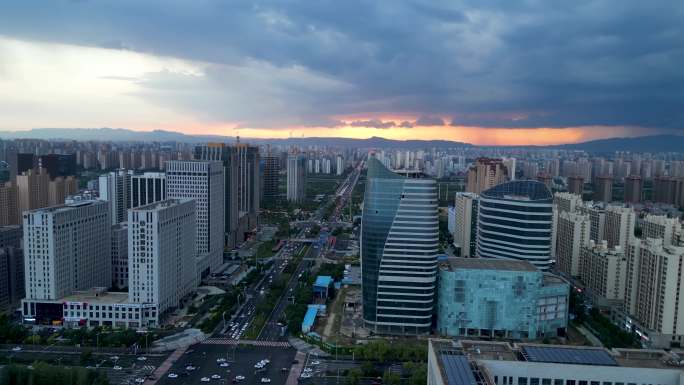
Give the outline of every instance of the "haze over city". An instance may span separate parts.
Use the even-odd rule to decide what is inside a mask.
[[[683,127],[682,22],[683,4],[679,1],[645,2],[587,1],[569,4],[517,1],[513,3],[467,1],[459,2],[414,1],[410,2],[257,2],[171,2],[23,1],[4,4],[0,19],[0,130],[7,131],[46,127],[75,128],[118,127],[136,130],[162,129],[192,134],[214,134],[260,138],[323,136],[364,138],[378,136],[393,139],[447,139],[479,144],[512,145],[569,143],[600,138],[675,133]]]

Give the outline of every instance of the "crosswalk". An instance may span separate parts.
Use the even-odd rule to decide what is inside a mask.
[[[203,341],[202,344],[219,345],[232,345],[241,344],[254,346],[267,347],[287,348],[291,347],[290,343],[285,341],[269,341],[247,340],[236,340],[228,338],[210,338]]]

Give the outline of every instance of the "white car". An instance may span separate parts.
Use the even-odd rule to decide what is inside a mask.
[[[311,378],[312,376],[312,374],[310,373],[302,373],[300,377],[305,379],[306,378]]]
[[[12,351],[17,352],[22,350],[22,348],[18,346],[17,346],[13,348],[12,347]]]
[[[270,363],[270,360],[268,359],[263,359],[262,362],[266,364]]]
[[[320,361],[316,360],[311,362],[310,361],[310,365],[319,365],[320,363]]]
[[[174,379],[179,377],[178,374],[173,373],[169,373],[168,378],[170,378]]]
[[[221,379],[221,376],[217,374],[214,374],[210,377],[213,379]]]
[[[137,383],[144,383],[145,381],[145,379],[143,378],[136,378],[135,381]]]
[[[261,362],[259,362],[254,365],[254,368],[258,369],[262,369],[265,365]]]
[[[238,375],[234,378],[239,381],[246,379],[245,378],[245,377],[241,375]]]
[[[113,361],[118,361],[119,359],[119,357],[117,356],[112,356],[110,359]]]
[[[188,366],[187,365],[185,369],[188,371],[192,371],[196,370],[196,367],[195,367],[191,365]]]
[[[225,362],[221,363],[218,365],[223,368],[228,367],[229,367],[229,363]]]
[[[120,366],[117,365],[113,367],[113,370],[120,370],[124,369]]]
[[[146,361],[147,359],[146,357],[142,356],[141,356],[136,359],[139,361]]]
[[[262,377],[260,382],[263,383],[270,383],[271,381],[271,379],[266,377]]]
[[[228,360],[225,358],[217,358],[216,361],[218,363],[226,362]]]
[[[210,382],[210,378],[208,377],[202,377],[200,381],[203,382]]]
[[[310,373],[314,371],[310,368],[304,368],[303,372],[306,373]]]

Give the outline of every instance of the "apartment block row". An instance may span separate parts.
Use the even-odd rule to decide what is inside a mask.
[[[586,293],[595,305],[609,310],[613,320],[621,326],[640,335],[645,344],[657,347],[681,346],[684,329],[684,302],[680,301],[683,283],[684,245],[681,238],[682,230],[679,219],[647,214],[641,218],[629,207],[582,202],[578,195],[559,193],[555,197],[554,214],[555,268],[561,273],[583,285]]]

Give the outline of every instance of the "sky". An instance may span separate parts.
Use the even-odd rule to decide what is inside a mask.
[[[684,128],[684,0],[570,0],[497,0],[254,1],[23,0],[3,2],[0,13],[0,131],[50,127],[111,127],[144,130],[162,129],[192,134],[212,134],[267,138],[314,136],[368,137],[375,136],[397,139],[443,139],[502,145],[568,143],[607,137],[678,133]]]

